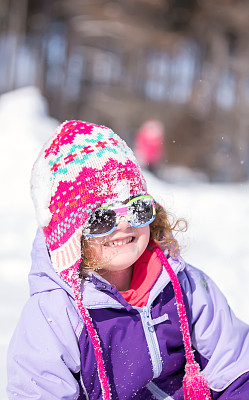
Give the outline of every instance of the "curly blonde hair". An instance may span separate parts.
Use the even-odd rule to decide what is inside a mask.
[[[180,249],[179,244],[174,235],[174,233],[176,234],[179,232],[185,232],[188,226],[186,220],[182,218],[177,219],[170,213],[165,210],[159,203],[155,202],[156,206],[156,215],[155,220],[151,223],[150,228],[150,239],[152,240],[163,250],[167,248],[171,255],[175,256],[179,253]]]
[[[178,242],[174,236],[174,233],[183,232],[187,231],[187,223],[185,219],[177,219],[171,214],[166,211],[159,203],[155,202],[156,208],[156,216],[154,221],[150,225],[150,240],[153,240],[160,248],[164,250],[167,248],[170,254],[174,256],[178,255],[180,250]],[[105,265],[99,263],[94,260],[93,250],[86,237],[82,235],[81,247],[82,249],[82,256],[79,273],[81,278],[83,278],[86,276],[87,270],[95,270],[99,268],[103,268]]]

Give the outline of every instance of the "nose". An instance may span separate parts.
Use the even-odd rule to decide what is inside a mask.
[[[129,224],[128,220],[126,216],[120,216],[117,222],[118,223],[117,228],[118,229],[126,229],[129,225],[130,227],[130,222]]]

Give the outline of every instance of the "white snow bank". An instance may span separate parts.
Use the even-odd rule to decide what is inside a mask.
[[[5,389],[6,383],[6,357],[7,347],[23,305],[28,297],[28,287],[27,276],[30,266],[30,251],[36,228],[36,222],[30,195],[29,184],[31,169],[42,144],[58,125],[57,121],[47,116],[47,105],[37,89],[33,87],[28,87],[4,94],[0,98],[0,136],[1,140],[0,153],[1,188],[0,207],[0,300],[0,317],[1,321],[0,340],[0,400],[6,399]]]

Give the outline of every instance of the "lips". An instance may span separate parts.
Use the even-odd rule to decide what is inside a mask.
[[[134,238],[133,236],[130,236],[125,238],[114,240],[115,241],[111,241],[104,243],[104,246],[111,247],[115,247],[122,246],[128,244],[132,242]]]

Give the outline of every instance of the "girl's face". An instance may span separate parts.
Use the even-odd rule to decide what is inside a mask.
[[[119,273],[126,270],[130,269],[138,258],[140,257],[147,247],[150,237],[150,229],[149,225],[137,228],[132,226],[125,219],[124,221],[120,221],[115,231],[108,235],[101,237],[97,237],[89,238],[88,241],[94,255],[94,259],[103,266],[102,271],[103,273],[99,272],[104,276],[105,272],[115,272]]]

